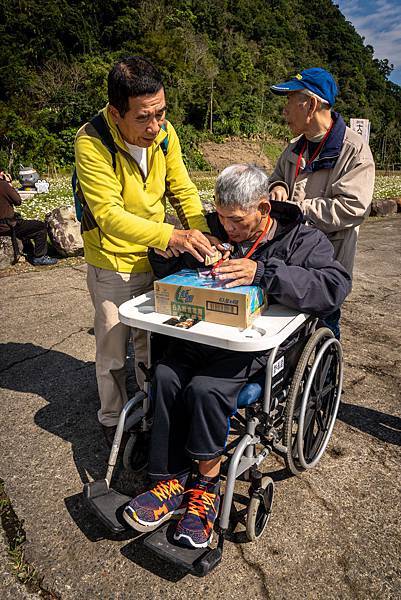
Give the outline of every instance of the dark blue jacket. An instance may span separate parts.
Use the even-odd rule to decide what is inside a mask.
[[[253,284],[260,286],[266,290],[269,303],[277,302],[299,311],[312,314],[322,318],[329,315],[339,308],[351,289],[351,278],[343,266],[333,258],[334,253],[332,244],[322,232],[303,223],[303,216],[297,205],[291,203],[271,201],[271,216],[277,220],[277,228],[273,239],[257,247],[251,259],[257,261],[257,268]],[[196,269],[203,266],[188,253],[167,260],[150,249],[149,259],[156,278],[161,278],[184,268]],[[218,218],[217,213],[209,213],[207,219],[211,233],[224,241],[228,241],[228,237]],[[242,258],[244,254],[239,244],[234,244],[233,258]]]

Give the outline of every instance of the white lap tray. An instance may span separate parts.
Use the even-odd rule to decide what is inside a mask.
[[[309,316],[303,313],[299,313],[281,305],[273,305],[267,308],[263,314],[255,319],[252,325],[246,329],[200,321],[189,329],[178,328],[164,323],[172,316],[155,312],[154,299],[154,292],[149,292],[122,304],[119,309],[119,317],[121,322],[129,326],[174,337],[235,351],[260,351],[275,348],[285,341]]]

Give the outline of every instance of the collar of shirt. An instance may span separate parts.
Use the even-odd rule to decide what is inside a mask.
[[[133,144],[129,144],[129,143],[125,141],[125,144],[129,153],[134,159],[146,177],[147,173],[147,149]]]
[[[312,172],[325,168],[332,168],[336,162],[340,154],[343,145],[345,134],[346,125],[343,119],[339,113],[333,112],[332,111],[333,127],[318,157],[309,165],[303,170],[303,173]],[[297,141],[293,149],[294,153],[299,155],[303,147],[306,140],[305,136],[303,134]]]
[[[252,246],[254,242],[248,240],[237,244],[237,252],[234,252],[234,254],[240,254],[240,256],[236,256],[236,258],[243,258]],[[260,242],[260,246],[272,240],[274,236],[277,229],[277,223],[276,219],[272,219],[273,221],[272,225],[267,233]]]

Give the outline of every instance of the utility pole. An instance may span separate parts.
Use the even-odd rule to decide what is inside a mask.
[[[214,79],[212,79],[211,84],[210,106],[210,122],[209,129],[212,134],[213,132],[213,99],[214,83]]]

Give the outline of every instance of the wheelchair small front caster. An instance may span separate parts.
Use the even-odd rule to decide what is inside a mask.
[[[260,483],[258,488],[251,488],[251,499],[248,507],[246,521],[246,534],[249,541],[255,541],[262,535],[269,521],[271,514],[274,495],[274,485],[273,481],[270,477],[266,476],[260,479]]]
[[[123,453],[123,462],[124,468],[135,474],[142,472],[147,467],[148,461],[149,443],[150,433],[148,432],[139,431],[131,434]]]

